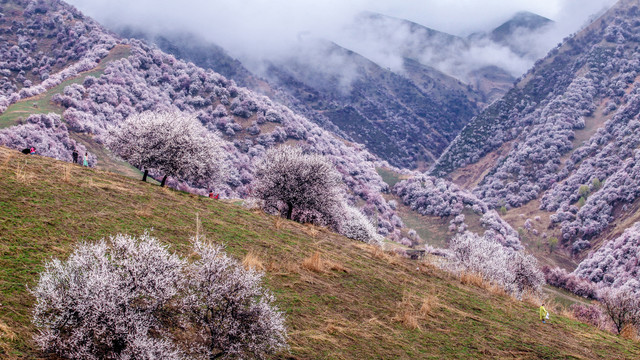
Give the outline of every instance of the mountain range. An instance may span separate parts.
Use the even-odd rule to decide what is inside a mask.
[[[230,199],[251,199],[256,167],[268,149],[287,144],[328,157],[341,175],[345,200],[364,214],[399,253],[421,249],[444,256],[450,239],[468,231],[500,244],[509,251],[533,253],[554,279],[548,282],[572,291],[583,281],[594,289],[627,288],[640,294],[640,86],[640,8],[635,0],[622,0],[590,24],[558,45],[524,74],[471,57],[483,48],[500,49],[523,59],[535,57],[534,50],[522,46],[522,35],[534,36],[553,22],[532,13],[519,13],[497,28],[465,37],[450,35],[409,21],[375,13],[361,13],[346,30],[355,43],[302,36],[290,54],[256,63],[232,58],[222,47],[186,32],[154,33],[131,26],[112,32],[61,0],[4,0],[0,12],[0,144],[17,150],[35,146],[39,154],[70,162],[73,149],[87,154],[90,166],[138,177],[141,172],[112,155],[103,145],[108,130],[132,114],[147,111],[178,111],[193,114],[206,129],[223,139],[224,161],[230,172],[215,191]],[[168,183],[174,188],[203,196],[207,191],[190,179],[171,178]],[[389,55],[381,59],[380,52],[366,49],[386,48]]]
[[[368,150],[395,166],[425,170],[434,162],[467,122],[485,106],[505,93],[516,78],[498,64],[475,64],[470,53],[488,48],[515,48],[517,35],[524,31],[537,31],[549,23],[548,19],[529,13],[520,13],[492,32],[463,38],[434,30],[416,23],[375,13],[362,13],[344,30],[349,44],[342,45],[333,41],[303,37],[292,50],[274,60],[251,60],[251,64],[262,61],[253,74],[240,62],[227,54],[221,47],[190,34],[168,32],[151,34],[130,25],[119,28],[119,33],[125,37],[132,36],[153,42],[163,50],[234,79],[240,84],[281,101],[315,122],[349,140],[364,144]],[[399,65],[393,68],[385,66],[385,60],[379,60],[380,53],[378,49],[384,49],[385,57],[397,59]],[[519,50],[520,56],[532,56]]]

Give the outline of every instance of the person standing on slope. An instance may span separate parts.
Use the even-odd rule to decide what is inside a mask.
[[[72,159],[74,164],[77,164],[78,162],[78,157],[79,155],[76,149],[74,149],[72,153]]]
[[[540,321],[541,319],[542,323],[546,323],[546,319],[549,319],[549,315],[544,306],[544,304],[541,304],[539,311]]]
[[[83,166],[87,167],[89,166],[88,163],[88,154],[86,151],[84,157],[83,162]]]

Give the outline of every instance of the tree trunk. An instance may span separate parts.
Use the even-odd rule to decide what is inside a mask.
[[[293,204],[289,203],[287,203],[288,208],[287,209],[287,219],[290,220],[291,220],[293,208]]]
[[[167,175],[163,175],[165,176],[163,178],[160,186],[163,187],[164,187],[167,177]]]
[[[225,355],[225,352],[221,352],[216,354],[210,353],[209,359],[211,360],[214,360]]]
[[[144,182],[146,182],[149,170],[147,168],[144,172],[142,180]]]

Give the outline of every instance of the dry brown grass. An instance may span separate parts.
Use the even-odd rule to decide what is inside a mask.
[[[153,215],[153,211],[151,207],[149,206],[147,206],[142,209],[138,209],[134,212],[136,216],[144,218],[148,218],[152,216]]]
[[[382,247],[361,243],[359,243],[354,246],[368,252],[373,259],[383,260],[392,265],[398,264],[401,260],[401,256],[393,249],[389,249],[389,251],[385,251]]]
[[[495,296],[508,297],[509,295],[504,288],[498,285],[494,284],[490,284],[488,288],[487,289],[491,294]]]
[[[33,175],[28,174],[26,167],[27,165],[27,160],[23,161],[25,162],[18,162],[14,170],[15,176],[17,181],[24,183],[29,183],[30,181],[33,177]]]
[[[425,295],[427,296],[423,297],[422,303],[419,310],[419,313],[423,319],[427,319],[435,313],[433,311],[437,308],[438,304],[438,300],[437,296],[433,295]]]
[[[325,271],[325,261],[321,257],[320,253],[316,251],[310,257],[306,258],[302,261],[302,268],[309,270],[314,272],[321,273]]]
[[[464,285],[468,285],[475,286],[481,288],[487,289],[491,286],[480,274],[466,271],[462,271],[459,276],[460,282]]]
[[[623,327],[623,328],[620,333],[620,336],[625,339],[636,341],[640,340],[637,328],[633,325],[632,324],[628,324]]]
[[[0,170],[9,169],[8,163],[14,158],[15,154],[14,152],[10,152],[4,159],[2,162],[2,165],[0,166]]]
[[[320,232],[320,228],[312,224],[305,224],[304,228],[304,232],[311,237],[315,239],[317,238]]]
[[[524,292],[522,295],[522,301],[525,303],[538,308],[543,304],[547,310],[555,313],[558,313],[561,307],[560,305],[555,302],[549,300],[539,294],[537,294],[530,292]]]
[[[196,213],[196,231],[195,235],[196,239],[200,238],[201,232],[201,223],[199,215],[199,213]]]
[[[397,305],[398,308],[395,315],[391,320],[401,323],[405,327],[409,329],[416,330],[421,330],[419,319],[424,317],[423,314],[423,307],[430,312],[431,311],[430,304],[425,306],[424,300],[420,308],[421,309],[416,309],[412,300],[413,297],[410,293],[406,292],[403,295],[402,299]],[[429,307],[428,309],[425,307]]]
[[[273,225],[276,230],[280,230],[284,224],[286,220],[279,216],[274,216],[273,219]]]
[[[3,356],[10,354],[11,347],[6,343],[16,340],[16,335],[9,326],[4,323],[5,322],[0,321],[0,355],[3,354]],[[12,359],[16,357],[10,358]]]
[[[71,170],[72,164],[68,163],[67,163],[63,165],[62,174],[61,172],[62,178],[62,180],[67,183],[69,183],[71,179]]]
[[[3,322],[0,321],[0,339],[12,341],[15,340],[16,334],[12,331],[10,327]]]
[[[369,251],[371,255],[374,259],[385,259],[387,256],[382,248],[374,246],[370,246],[369,249]]]
[[[258,255],[252,251],[249,251],[244,257],[242,261],[242,264],[245,269],[248,270],[252,268],[256,270],[264,271],[265,267],[262,261]]]

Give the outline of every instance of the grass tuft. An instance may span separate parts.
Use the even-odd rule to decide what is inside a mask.
[[[255,270],[264,271],[265,267],[261,259],[253,251],[249,251],[245,256],[242,261],[242,264],[245,269],[248,270],[252,268]]]
[[[316,251],[310,257],[306,258],[302,261],[302,268],[318,273],[321,273],[325,271],[325,261],[321,257],[320,253]]]
[[[482,289],[486,289],[490,288],[490,284],[484,279],[482,275],[472,272],[462,271],[459,276],[460,282],[464,285],[468,285],[475,286]]]
[[[626,324],[622,329],[620,333],[620,336],[625,339],[634,341],[638,341],[640,340],[637,329],[634,325],[630,324]]]

